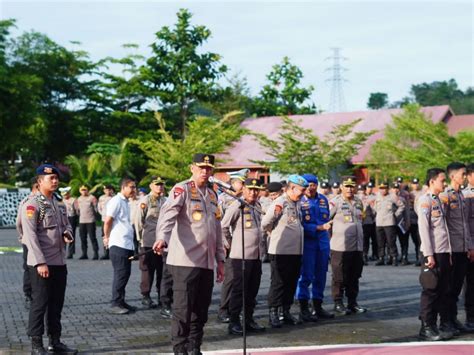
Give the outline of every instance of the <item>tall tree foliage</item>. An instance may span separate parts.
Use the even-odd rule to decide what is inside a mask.
[[[369,99],[367,105],[368,108],[376,110],[379,109],[386,107],[388,104],[388,95],[385,93],[378,92],[374,93],[370,93]]]
[[[364,132],[354,132],[354,128],[362,119],[357,119],[347,124],[339,125],[335,126],[327,135],[321,138],[314,134],[314,130],[301,127],[301,121],[292,119],[288,117],[282,117],[282,123],[280,127],[278,138],[274,140],[269,138],[264,134],[260,134],[254,133],[260,144],[271,158],[270,161],[262,161],[256,160],[253,162],[269,167],[274,171],[283,174],[287,174],[296,173],[300,174],[307,173],[316,173],[322,176],[329,176],[331,172],[346,167],[349,159],[357,153],[374,131]]]

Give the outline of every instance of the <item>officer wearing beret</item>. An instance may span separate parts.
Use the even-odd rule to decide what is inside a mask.
[[[331,252],[332,284],[332,296],[335,304],[334,308],[337,313],[345,315],[352,313],[361,313],[366,312],[366,309],[358,305],[357,298],[359,291],[359,278],[361,277],[363,268],[363,233],[362,222],[363,206],[362,201],[355,196],[355,181],[350,177],[343,180],[343,184],[342,193],[330,201],[330,218],[333,223],[332,235],[330,243]],[[344,294],[348,300],[348,307],[346,308],[343,301]]]
[[[420,184],[418,178],[414,178],[411,182],[409,194],[409,198],[410,224],[410,228],[409,232],[413,243],[415,247],[415,253],[416,259],[415,266],[421,266],[422,258],[420,252],[420,243],[421,243],[418,230],[418,216],[415,209],[416,204],[418,199],[421,194]]]
[[[465,304],[466,320],[465,327],[467,331],[474,332],[474,258],[471,253],[470,261],[468,264],[466,272],[465,295]],[[466,207],[468,211],[468,219],[471,242],[474,242],[474,164],[469,164],[466,169],[467,175],[467,181],[468,183],[466,187],[463,191],[466,203]]]
[[[256,303],[256,298],[260,284],[262,269],[262,264],[260,259],[262,242],[261,220],[260,205],[258,201],[259,192],[263,189],[259,184],[258,180],[253,178],[249,178],[245,180],[242,198],[250,205],[257,208],[253,209],[247,206],[243,207],[243,222],[241,212],[241,204],[238,202],[233,203],[227,210],[222,220],[222,232],[223,240],[228,240],[232,245],[227,263],[231,265],[233,275],[230,302],[229,301],[230,323],[228,328],[229,334],[242,335],[243,331],[240,319],[240,314],[242,310],[243,287],[242,282],[242,224],[244,227],[245,287],[246,292],[245,299],[245,310],[246,330],[249,332],[260,332],[266,329],[258,324],[254,321],[253,315]]]
[[[271,282],[268,295],[269,315],[269,323],[272,328],[277,328],[281,327],[278,311],[279,306],[283,308],[283,323],[292,325],[301,323],[291,315],[290,310],[293,301],[301,266],[301,259],[303,252],[303,240],[304,236],[301,215],[301,209],[299,202],[305,191],[308,186],[308,182],[301,176],[297,175],[291,175],[288,180],[288,185],[285,193],[276,199],[268,209],[262,220],[262,228],[270,233],[270,241],[268,251],[271,267]]]
[[[28,333],[32,340],[32,354],[48,354],[43,346],[42,338],[44,331],[44,323],[46,319],[49,339],[48,352],[77,353],[77,350],[68,347],[60,342],[61,332],[61,316],[64,300],[67,276],[65,245],[73,240],[71,228],[68,221],[66,208],[64,204],[59,204],[53,195],[59,185],[59,172],[53,165],[45,164],[38,167],[36,171],[38,186],[38,192],[32,195],[28,199],[21,207],[20,217],[23,234],[23,241],[28,250],[27,262],[32,288],[32,298],[29,316]]]
[[[190,169],[193,175],[190,179],[179,183],[172,188],[169,198],[162,207],[156,231],[156,241],[153,248],[160,255],[165,247],[169,247],[167,263],[173,278],[173,298],[171,328],[173,349],[175,354],[200,354],[204,326],[207,321],[213,286],[214,270],[217,261],[217,282],[222,282],[224,278],[224,270],[225,252],[222,244],[221,219],[216,193],[208,185],[208,179],[212,175],[214,166],[214,156],[206,154],[195,154]]]
[[[304,321],[308,322],[315,321],[319,318],[332,318],[335,316],[324,310],[322,306],[328,268],[329,252],[329,230],[331,227],[329,220],[329,204],[326,197],[317,193],[318,183],[318,178],[312,174],[304,174],[303,177],[307,180],[308,184],[305,194],[301,199],[301,207],[303,220],[304,234],[304,245],[302,266],[297,288],[296,293],[296,297],[299,301],[300,307],[300,318]],[[310,312],[308,302],[312,298],[313,308],[313,313]],[[311,293],[309,287],[312,286]]]

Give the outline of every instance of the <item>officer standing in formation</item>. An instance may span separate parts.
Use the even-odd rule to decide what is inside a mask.
[[[247,206],[243,207],[243,216],[244,220],[242,224],[241,205],[241,203],[237,201],[230,205],[226,211],[222,220],[222,239],[231,245],[229,258],[226,263],[231,264],[233,277],[232,281],[231,294],[229,305],[230,321],[228,329],[229,334],[238,335],[243,335],[243,329],[240,320],[240,313],[242,312],[243,298],[243,286],[245,286],[245,314],[246,330],[249,332],[263,332],[265,328],[257,324],[254,319],[253,315],[256,304],[256,298],[260,285],[262,270],[262,263],[260,257],[261,253],[260,249],[262,244],[261,215],[260,205],[258,201],[259,192],[263,189],[256,179],[249,178],[245,180],[242,197],[246,203],[256,208],[254,209]],[[244,279],[245,285],[242,285],[242,225],[244,226],[244,244],[245,272]]]
[[[224,278],[224,270],[225,252],[222,244],[221,215],[218,206],[216,193],[208,185],[208,178],[212,176],[215,156],[203,154],[195,154],[191,168],[192,178],[174,186],[167,201],[162,207],[156,231],[156,241],[153,248],[158,254],[162,253],[165,247],[169,247],[167,262],[170,271],[173,277],[173,296],[171,328],[173,349],[175,354],[188,354],[199,355],[203,336],[203,329],[208,317],[208,311],[211,301],[215,266],[217,262],[217,282],[222,282]]]
[[[96,236],[96,225],[95,225],[97,209],[97,200],[94,196],[89,194],[88,186],[84,185],[80,187],[80,196],[76,199],[77,205],[77,210],[79,214],[79,231],[81,242],[82,254],[80,260],[88,259],[88,247],[87,236],[89,236],[93,250],[93,260],[98,260],[98,244]]]
[[[402,187],[401,183],[395,182],[392,189],[392,195],[396,201],[397,205],[403,205],[403,210],[401,216],[398,221],[396,228],[399,239],[400,246],[401,252],[401,257],[398,261],[403,265],[409,265],[408,257],[409,239],[410,219],[410,215],[409,204],[408,199],[403,196],[408,196],[406,191],[401,189]],[[401,178],[397,179],[403,181]]]
[[[268,208],[273,202],[277,198],[283,194],[283,185],[279,182],[271,182],[267,185],[267,189],[269,193],[267,198],[262,201],[260,199],[261,206],[262,213],[266,213]],[[269,235],[268,231],[263,231],[263,235],[262,260],[265,263],[269,262],[268,252],[269,240]]]
[[[303,177],[309,183],[304,196],[301,199],[301,207],[303,220],[304,234],[304,244],[302,266],[297,288],[296,295],[300,305],[300,317],[303,322],[314,322],[321,318],[327,319],[335,316],[322,308],[329,257],[329,230],[331,227],[329,216],[329,204],[325,196],[318,194],[318,178],[312,174],[304,174]],[[310,311],[308,301],[312,299],[313,312]],[[312,286],[311,293],[309,287]]]
[[[418,230],[418,216],[415,209],[418,199],[421,194],[421,191],[419,185],[419,179],[414,178],[411,183],[408,204],[409,202],[410,220],[410,228],[409,232],[411,236],[412,241],[415,247],[415,255],[416,259],[415,266],[421,266],[422,259],[420,251],[420,243],[421,243]]]
[[[364,265],[368,265],[369,258],[369,254],[370,244],[372,247],[372,254],[370,260],[378,260],[378,251],[375,220],[375,215],[374,208],[375,204],[376,196],[373,192],[374,183],[369,181],[367,185],[362,185],[362,193],[358,196],[363,204],[363,228],[364,240],[363,249]]]
[[[470,257],[470,261],[468,264],[466,272],[465,293],[464,297],[465,299],[465,306],[466,320],[465,327],[467,331],[474,332],[474,258],[471,252]],[[465,199],[468,217],[471,241],[474,241],[474,164],[467,165],[467,187],[462,191]]]
[[[106,206],[107,204],[112,198],[115,194],[115,189],[111,184],[103,186],[103,190],[104,194],[99,197],[97,207],[98,211],[101,216],[102,226],[102,236],[100,237],[104,238],[105,233],[104,232],[104,226],[106,214]],[[109,258],[109,249],[104,246],[103,255],[103,256],[99,258],[102,260],[108,260]]]
[[[283,308],[283,323],[293,325],[298,324],[301,322],[291,315],[290,310],[294,297],[301,266],[301,262],[303,251],[303,238],[304,236],[301,218],[301,212],[299,201],[308,186],[308,182],[301,176],[297,175],[291,175],[288,180],[288,185],[285,193],[276,199],[268,209],[262,220],[262,228],[270,233],[270,241],[268,251],[271,268],[271,282],[268,296],[269,314],[269,323],[272,328],[277,328],[281,327],[281,323],[278,310],[279,306]]]
[[[69,222],[74,240],[74,241],[68,244],[67,259],[72,259],[75,252],[75,246],[76,230],[78,223],[78,214],[76,208],[76,198],[72,197],[70,192],[72,187],[68,186],[69,187],[59,188],[62,197],[62,201],[66,207]]]
[[[359,278],[361,277],[363,268],[363,232],[362,223],[363,205],[362,201],[355,196],[355,181],[351,178],[346,178],[343,182],[342,194],[330,201],[330,218],[332,221],[332,236],[330,241],[331,255],[332,281],[332,295],[334,302],[334,308],[337,313],[345,315],[352,313],[365,313],[366,309],[358,305],[357,298],[359,291]],[[348,302],[348,307],[346,308],[343,301],[344,294],[347,298]]]
[[[27,262],[32,288],[32,297],[28,325],[28,334],[32,340],[32,354],[48,354],[43,345],[43,335],[46,322],[49,339],[48,351],[55,353],[77,353],[77,349],[72,349],[60,342],[61,332],[61,315],[63,306],[67,280],[67,273],[65,249],[65,245],[73,240],[71,228],[68,221],[66,207],[62,204],[58,204],[53,194],[57,190],[59,182],[59,171],[52,165],[45,164],[38,167],[36,171],[38,186],[38,192],[29,196],[27,201],[21,206],[20,217],[24,243],[28,250]]]

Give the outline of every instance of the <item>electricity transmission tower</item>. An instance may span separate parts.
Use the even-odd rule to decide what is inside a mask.
[[[348,82],[343,78],[342,73],[343,71],[347,71],[347,69],[341,66],[341,62],[348,59],[340,54],[342,48],[331,48],[334,54],[330,57],[328,57],[324,60],[333,60],[333,65],[325,70],[332,73],[332,77],[326,80],[332,83],[331,86],[330,101],[329,108],[329,112],[344,112],[346,109],[344,95],[342,85],[343,82]]]

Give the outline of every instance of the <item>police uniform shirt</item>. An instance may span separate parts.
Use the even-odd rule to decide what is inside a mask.
[[[304,233],[301,221],[301,212],[299,203],[289,199],[287,193],[284,194],[275,199],[268,209],[262,220],[262,228],[267,231],[270,231],[270,239],[268,249],[268,254],[279,255],[302,255],[303,251],[303,241]]]
[[[374,203],[375,221],[377,227],[391,226],[395,226],[404,213],[404,205],[401,199],[395,199],[392,195],[388,194],[386,196],[378,195]]]
[[[72,197],[68,197],[70,198],[63,198],[63,203],[65,204],[67,212],[68,217],[73,217],[77,215],[75,204],[76,199]]]
[[[226,211],[236,200],[236,199],[226,193],[223,193],[219,195],[218,200],[218,205],[220,209],[222,217],[224,215]]]
[[[443,206],[439,198],[435,195],[428,192],[423,194],[422,194],[418,200],[418,206],[416,209],[418,213],[418,219],[419,233],[421,241],[421,245],[420,249],[424,256],[431,256],[437,253],[451,253],[451,247],[449,239],[449,235],[446,222],[445,213]]]
[[[166,200],[166,198],[161,196],[157,197],[150,193],[142,199],[139,204],[140,206],[140,213],[137,213],[136,215],[139,221],[138,226],[141,238],[141,243],[142,247],[152,247],[156,239],[156,228],[160,213],[162,207]]]
[[[470,234],[468,220],[468,210],[466,206],[465,198],[461,190],[455,191],[450,185],[445,191],[438,196],[443,204],[446,217],[447,226],[448,228],[452,252],[465,252],[471,247]]]
[[[317,230],[317,226],[321,226],[330,221],[329,204],[327,198],[321,194],[317,194],[314,198],[310,198],[306,195],[302,197],[301,202],[302,221],[305,235],[305,237],[316,238],[318,235],[323,236],[328,236],[328,231]]]
[[[97,211],[97,199],[92,194],[87,196],[81,196],[77,198],[77,204],[79,215],[79,223],[83,224],[88,223],[94,223],[96,219],[95,220],[95,215]]]
[[[364,193],[361,197],[360,200],[362,201],[363,205],[363,224],[366,225],[371,225],[375,223],[374,204],[375,206],[376,195],[372,193],[368,195]]]
[[[167,200],[162,207],[156,230],[156,240],[163,240],[168,246],[167,264],[178,266],[197,267],[214,270],[215,261],[225,261],[225,254],[222,242],[222,234],[220,221],[221,217],[216,194],[211,188],[205,187],[204,191],[197,187],[193,181],[189,180],[177,184],[173,188]]]
[[[473,186],[468,185],[463,191],[463,196],[464,194],[466,204],[468,219],[471,243],[470,244],[470,249],[474,249],[474,186]]]
[[[233,259],[242,259],[242,227],[240,203],[233,203],[226,211],[221,223],[223,240],[231,240],[231,244],[232,246],[229,257]],[[261,218],[260,213],[245,205],[244,210],[244,225],[245,259],[252,260],[260,259],[260,246],[262,241]],[[256,208],[260,208],[258,201],[255,205]]]
[[[67,230],[72,233],[72,230],[68,220],[66,208],[64,204],[59,204],[54,197],[50,200],[38,192],[31,196],[22,204],[20,216],[23,235],[23,242],[28,249],[27,265],[32,266],[36,266],[40,264],[55,265],[65,265],[65,243],[63,239],[63,233]]]
[[[99,214],[101,215],[101,219],[103,223],[105,221],[106,213],[106,206],[107,202],[114,196],[110,196],[103,194],[105,195],[101,195],[98,200],[98,206],[97,204]]]
[[[333,221],[332,230],[332,236],[330,242],[330,246],[331,250],[344,252],[347,251],[363,251],[363,234],[362,221],[363,205],[360,199],[356,197],[351,201],[346,199],[341,195],[339,195],[330,202],[330,217]]]

